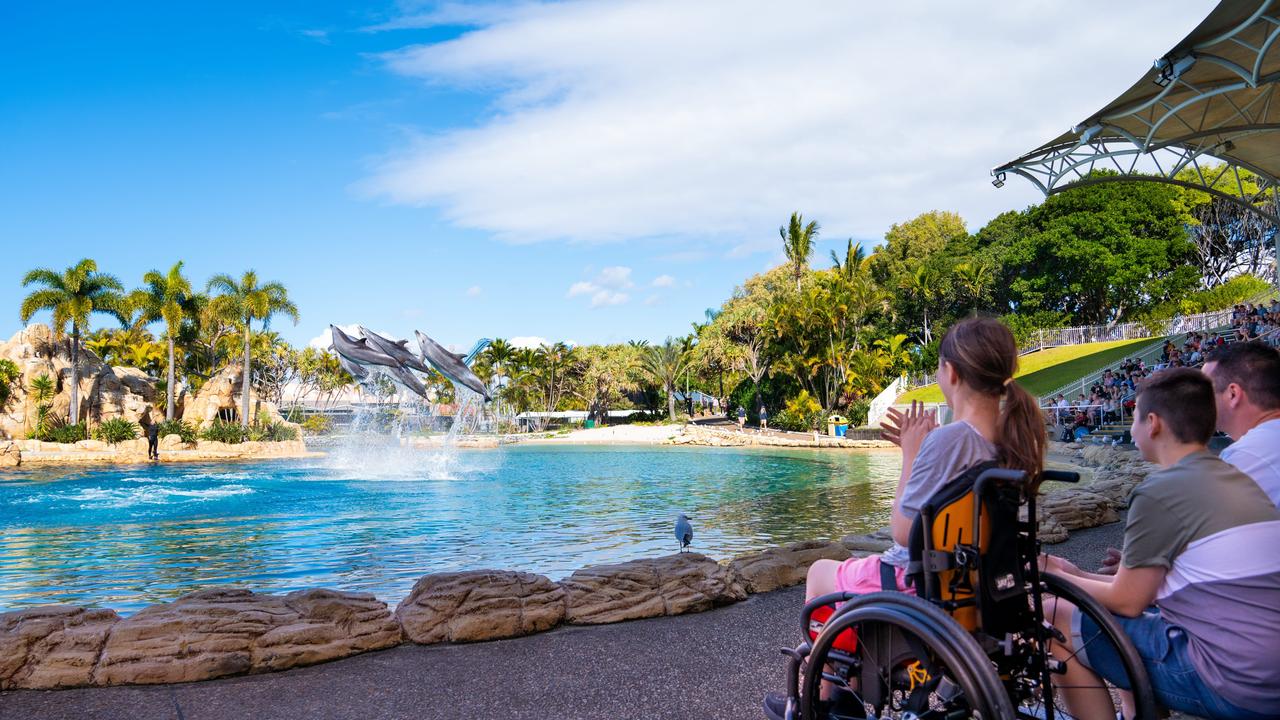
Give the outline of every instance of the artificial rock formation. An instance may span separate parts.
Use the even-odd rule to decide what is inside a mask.
[[[731,570],[739,575],[746,590],[753,594],[765,592],[802,583],[806,579],[808,568],[818,559],[845,560],[852,556],[850,549],[840,542],[807,541],[771,548],[734,559],[730,564]]]
[[[233,364],[223,369],[208,380],[194,397],[187,400],[181,415],[182,419],[200,429],[207,428],[220,414],[228,418],[235,416],[238,420],[242,405],[243,370],[241,365]],[[263,417],[272,422],[285,422],[274,403],[261,399],[251,385],[249,394],[250,422],[256,422]]]
[[[94,674],[94,684],[102,685],[183,682],[307,665],[397,645],[401,640],[400,629],[384,603],[367,594],[315,589],[280,596],[253,593],[242,589],[209,589],[186,595],[171,603],[153,605],[117,623],[110,633]]]
[[[22,459],[21,447],[16,442],[10,441],[0,441],[0,467],[16,467],[21,465]]]
[[[0,410],[0,437],[22,438],[34,427],[36,420],[35,402],[28,397],[28,389],[32,380],[44,373],[55,381],[56,393],[50,401],[50,413],[55,417],[67,418],[70,408],[71,366],[70,338],[55,340],[48,326],[41,324],[31,324],[6,342],[0,342],[0,358],[11,360],[18,366],[21,376],[15,383],[9,404]],[[137,368],[108,366],[82,343],[80,350],[80,370],[78,395],[79,417],[96,422],[110,418],[121,417],[136,423],[152,406],[157,397],[156,381]]]
[[[66,606],[46,606],[0,614],[0,690],[18,688],[49,689],[87,685],[93,683],[93,673],[110,631],[120,618],[114,611]]]
[[[366,594],[314,589],[279,596],[234,589],[211,589],[188,594],[173,602],[151,606],[123,620],[114,611],[62,606],[39,607],[0,615],[0,689],[183,682],[307,665],[400,644],[402,631],[385,604]]]
[[[713,607],[745,599],[747,592],[733,570],[697,553],[680,553],[657,558],[639,560],[617,564],[588,567],[577,571],[560,583],[565,590],[566,622],[577,624],[600,624],[635,619],[704,611]]]
[[[560,585],[541,575],[516,571],[482,570],[427,575],[418,580],[411,592],[396,608],[395,614],[409,640],[421,644],[445,642],[470,642],[515,637],[548,630],[562,623],[565,617],[565,592]]]

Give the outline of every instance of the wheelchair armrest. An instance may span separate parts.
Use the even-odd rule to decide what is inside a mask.
[[[1079,473],[1059,470],[1046,470],[1042,472],[1042,479],[1046,481],[1051,481],[1069,483],[1077,483],[1080,479]]]
[[[801,615],[801,634],[807,641],[809,637],[809,624],[813,613],[819,608],[826,606],[830,606],[850,600],[857,596],[855,593],[845,592],[835,592],[820,596],[811,600],[804,605]]]

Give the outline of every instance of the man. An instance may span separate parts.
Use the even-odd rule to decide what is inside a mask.
[[[746,418],[746,412],[744,407],[739,406],[737,410],[737,417],[738,425],[740,430],[744,430]]]
[[[1280,546],[1280,512],[1253,480],[1206,449],[1215,424],[1212,383],[1197,369],[1173,369],[1156,374],[1140,389],[1131,433],[1144,458],[1161,466],[1132,491],[1120,567],[1114,577],[1084,572],[1061,558],[1047,558],[1047,569],[1074,576],[1070,579],[1111,611],[1142,657],[1159,702],[1170,709],[1212,718],[1255,718],[1280,716],[1280,591],[1280,555],[1260,550]],[[1066,673],[1057,680],[1059,691],[1074,718],[1113,717],[1112,700],[1096,675],[1117,681],[1122,667],[1116,650],[1107,643],[1089,642],[1100,633],[1093,620],[1063,601],[1047,612],[1068,641],[1056,644],[1054,653],[1066,662]]]
[[[1227,345],[1212,352],[1203,368],[1204,373],[1212,380],[1217,418],[1217,429],[1233,438],[1234,443],[1222,451],[1221,458],[1239,469],[1258,483],[1276,505],[1280,506],[1280,351],[1257,342]]]

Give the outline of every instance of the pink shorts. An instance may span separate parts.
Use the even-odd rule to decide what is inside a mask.
[[[851,558],[840,563],[836,571],[836,591],[865,594],[883,591],[880,573],[880,555],[872,555],[861,558]],[[899,591],[914,595],[916,588],[906,586],[904,580],[905,568],[895,567],[895,578]]]

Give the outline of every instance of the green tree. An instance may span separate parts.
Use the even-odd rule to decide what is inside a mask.
[[[625,344],[587,346],[580,349],[580,356],[584,366],[579,385],[578,395],[585,403],[589,418],[601,422],[605,421],[609,408],[620,400],[623,394],[635,390],[638,385],[637,371],[640,365],[640,352],[633,346]]]
[[[902,284],[903,276],[911,272],[923,262],[937,256],[949,245],[968,238],[968,233],[963,219],[957,213],[933,210],[900,224],[894,224],[885,235],[885,241],[869,261],[870,269],[877,282],[886,287],[895,287]]]
[[[813,251],[813,243],[820,231],[820,225],[814,220],[806,224],[801,213],[793,212],[787,225],[779,228],[779,233],[784,245],[784,251],[791,268],[796,284],[796,289],[799,289]]]
[[[847,246],[843,262],[833,249],[829,252],[833,263],[833,268],[842,274],[846,280],[851,281],[862,272],[867,260],[867,255],[861,243],[856,243],[850,238],[847,242]]]
[[[1029,209],[1022,233],[1001,239],[1009,244],[993,249],[1002,260],[1001,285],[1007,286],[1010,309],[1025,314],[1048,311],[1066,314],[1072,323],[1095,324],[1115,322],[1163,302],[1183,295],[1199,286],[1200,275],[1194,261],[1194,249],[1186,230],[1186,217],[1177,206],[1178,191],[1171,186],[1147,182],[1112,182],[1080,187],[1049,197],[1042,205]]]
[[[663,344],[648,347],[642,358],[642,364],[645,370],[667,392],[669,420],[675,421],[675,393],[678,379],[685,369],[688,355],[682,348],[680,341],[668,336]]]
[[[243,332],[243,363],[241,425],[247,428],[250,422],[251,357],[251,330],[253,321],[260,320],[265,328],[269,327],[271,318],[278,314],[288,315],[297,324],[299,317],[297,307],[289,300],[286,288],[276,281],[260,285],[255,270],[244,272],[239,281],[227,274],[219,274],[210,279],[207,286],[208,292],[217,293],[210,303],[213,315],[237,323]]]
[[[148,322],[163,320],[165,327],[165,338],[167,346],[166,397],[166,420],[173,420],[175,415],[176,378],[175,373],[175,340],[183,322],[192,308],[192,287],[189,280],[182,274],[183,261],[178,261],[165,274],[155,269],[145,274],[143,280],[145,287],[131,295]]]
[[[43,287],[30,293],[21,303],[20,316],[23,323],[28,322],[35,313],[45,310],[52,311],[52,331],[57,340],[63,337],[67,323],[71,324],[71,357],[70,422],[73,426],[79,422],[79,356],[81,332],[88,332],[91,313],[105,312],[119,319],[124,313],[125,299],[120,281],[114,276],[98,272],[96,261],[86,258],[60,273],[41,268],[31,270],[23,278],[23,286],[37,285]]]

